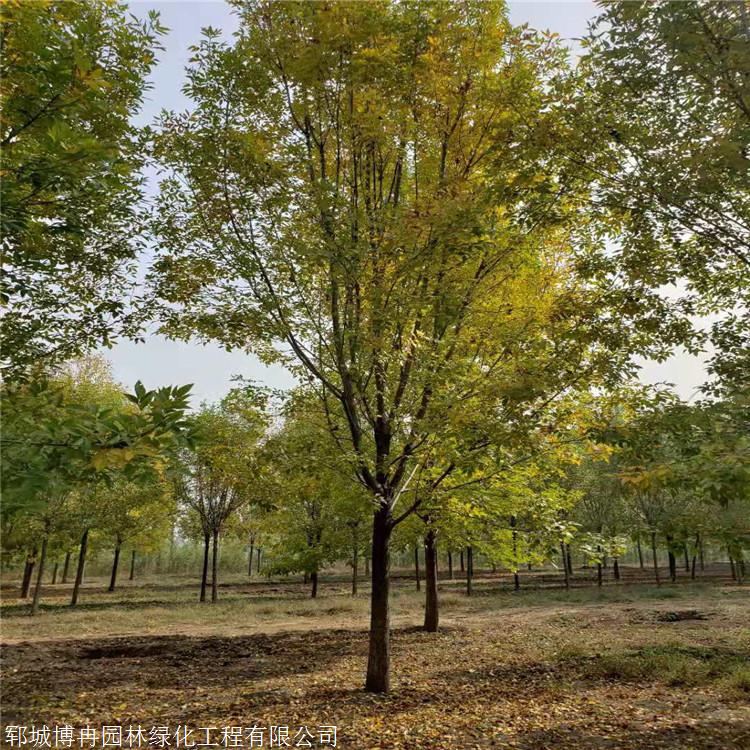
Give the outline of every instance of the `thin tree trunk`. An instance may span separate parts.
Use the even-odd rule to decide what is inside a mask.
[[[603,571],[602,558],[600,554],[598,554],[597,567],[597,586],[601,587],[603,583]],[[601,547],[597,545],[597,553],[601,553]]]
[[[63,569],[61,584],[66,584],[68,576],[70,560],[71,560],[71,553],[69,550],[65,555]]]
[[[358,547],[356,544],[353,548],[352,563],[352,588],[351,592],[352,596],[356,596],[358,592]]]
[[[668,554],[668,561],[670,578],[673,583],[676,582],[676,559],[673,551],[672,542],[673,540],[671,536],[666,537],[667,542]]]
[[[46,559],[48,541],[46,533],[42,541],[41,552],[38,565],[38,569],[31,609],[31,615],[36,615],[38,611],[41,593],[42,582],[45,563]]]
[[[38,548],[34,547],[31,552],[27,554],[26,562],[23,576],[20,597],[24,599],[28,597],[37,555],[38,553]]]
[[[51,585],[55,585],[57,581],[58,570],[59,566],[59,561],[56,560],[54,564]]]
[[[652,531],[651,536],[651,541],[653,561],[653,565],[657,587],[661,585],[658,564],[657,552],[656,537],[656,533]]]
[[[71,601],[71,606],[77,605],[80,589],[83,579],[83,575],[86,557],[89,530],[86,529],[81,538],[76,576]]]
[[[644,561],[640,538],[637,538],[637,549],[639,561],[639,565],[642,570],[644,569]]]
[[[416,586],[416,590],[419,591],[421,590],[420,577],[420,567],[418,546],[415,544],[414,551],[415,574]]]
[[[250,543],[248,561],[248,577],[252,577],[253,570],[254,548],[254,537],[250,536]]]
[[[200,602],[206,602],[206,595],[209,560],[209,555],[210,537],[209,533],[204,533],[204,550],[200,594]]]
[[[136,551],[134,547],[131,554],[131,558],[129,576],[129,580],[134,580],[135,565],[136,557]]]
[[[261,557],[262,551],[260,547],[258,547],[256,552],[257,558],[257,563],[256,570],[259,575],[261,571]]]
[[[318,571],[314,571],[310,574],[311,586],[311,598],[316,598],[318,589]]]
[[[452,551],[448,550],[447,554],[448,568],[448,578],[452,581],[454,577],[453,570],[453,560]]]
[[[473,549],[471,546],[467,546],[466,551],[466,591],[468,597],[472,595],[473,572],[474,574],[473,565]]]
[[[620,576],[619,561],[617,557],[613,558],[613,570],[614,578],[616,581],[620,581]]]
[[[695,580],[696,576],[696,564],[700,537],[699,533],[696,533],[691,563],[691,580]]]
[[[369,578],[370,576],[370,555],[366,553],[365,558],[365,578]]]
[[[703,543],[703,539],[700,535],[699,542],[699,553],[700,569],[702,573],[705,571],[704,550]]]
[[[566,589],[570,589],[570,584],[568,566],[566,556],[565,544],[561,540],[560,544],[562,564],[562,568],[564,573],[564,584]]]
[[[390,571],[389,546],[392,529],[392,520],[388,506],[384,505],[375,512],[373,520],[371,594],[371,613],[368,663],[365,690],[369,692],[388,693],[390,685],[390,623],[389,600]]]
[[[731,553],[729,553],[729,559],[732,579],[735,581],[737,580],[737,574],[736,570],[735,563],[731,555]]]
[[[689,556],[688,550],[687,543],[683,543],[684,563],[685,571],[688,572],[690,571],[690,567]]]
[[[572,557],[570,543],[566,543],[565,547],[566,551],[567,567],[568,574],[571,579],[573,576],[573,572]]]
[[[110,582],[108,590],[110,592],[115,592],[116,581],[119,564],[120,555],[121,547],[121,543],[118,539],[114,552],[114,555]]]
[[[437,555],[435,535],[434,530],[429,529],[424,539],[425,551],[425,580],[426,596],[425,609],[424,630],[428,632],[437,632],[439,623],[438,581],[437,570]]]
[[[463,548],[460,552],[460,572],[463,573],[465,572],[465,568],[464,555]]]
[[[213,532],[212,568],[211,599],[212,603],[215,603],[218,599],[218,547],[219,533],[218,529],[214,529]]]

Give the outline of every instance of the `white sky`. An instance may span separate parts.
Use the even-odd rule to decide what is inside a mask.
[[[293,383],[291,376],[281,367],[266,368],[255,358],[240,352],[226,352],[217,345],[167,341],[161,336],[148,336],[144,345],[123,341],[104,354],[112,361],[115,378],[130,388],[139,378],[148,387],[193,382],[194,403],[217,400],[227,392],[232,376],[239,374],[274,387],[290,387]],[[162,109],[183,110],[189,105],[182,93],[183,73],[189,57],[188,47],[198,41],[202,27],[211,25],[229,34],[237,28],[236,20],[223,0],[209,1],[164,0],[158,3],[133,0],[129,4],[134,15],[143,16],[151,9],[159,10],[162,23],[171,30],[163,42],[165,49],[152,76],[153,88],[149,93],[139,122],[151,122]],[[597,13],[594,2],[565,0],[527,0],[509,3],[511,21],[516,24],[526,23],[535,28],[553,30],[571,46],[576,47],[575,40],[585,34],[588,23]],[[648,383],[667,382],[674,383],[677,391],[683,398],[690,398],[704,379],[703,358],[692,357],[684,352],[678,352],[665,363],[642,362],[641,380]]]

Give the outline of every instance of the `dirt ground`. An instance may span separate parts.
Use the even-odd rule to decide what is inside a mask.
[[[750,748],[750,597],[747,590],[723,581],[711,584],[652,587],[626,584],[597,589],[525,591],[518,594],[495,588],[489,580],[476,585],[476,595],[467,600],[457,585],[443,584],[441,633],[428,635],[419,629],[422,599],[407,580],[395,586],[392,644],[393,691],[386,697],[361,691],[367,654],[367,596],[347,597],[345,583],[322,586],[319,600],[309,601],[301,584],[265,583],[223,586],[218,605],[198,605],[193,586],[180,581],[134,585],[107,596],[92,580],[77,611],[63,606],[66,591],[44,591],[48,605],[37,619],[27,617],[8,589],[3,590],[3,725],[133,726],[216,727],[209,740],[220,743],[221,727],[290,726],[290,748],[299,727],[309,727],[311,747],[320,747],[318,727],[335,724],[339,749],[403,748],[431,750],[480,748],[669,750]],[[270,748],[268,733],[260,746]],[[246,734],[242,746],[252,746]]]

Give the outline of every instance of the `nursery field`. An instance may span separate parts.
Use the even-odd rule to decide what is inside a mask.
[[[441,581],[441,629],[437,635],[421,631],[423,597],[407,577],[394,577],[392,621],[393,681],[390,695],[372,695],[361,690],[367,655],[368,598],[365,586],[358,597],[349,597],[346,580],[323,580],[317,600],[308,599],[308,587],[293,581],[226,582],[217,603],[198,605],[194,580],[156,578],[125,585],[113,594],[104,593],[106,579],[87,581],[78,608],[67,608],[68,587],[48,587],[39,617],[29,619],[9,582],[3,587],[3,725],[95,727],[143,727],[142,746],[159,746],[152,728],[169,727],[171,746],[183,747],[174,737],[181,727],[190,727],[197,747],[207,738],[217,746],[273,747],[269,727],[289,727],[289,747],[332,746],[334,726],[336,747],[367,750],[377,748],[512,748],[541,749],[748,748],[750,737],[750,596],[717,566],[703,582],[661,586],[624,583],[564,589],[536,584],[514,593],[501,576],[477,576],[472,597],[465,596],[462,581]]]

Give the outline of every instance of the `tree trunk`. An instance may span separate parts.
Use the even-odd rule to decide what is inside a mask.
[[[318,589],[318,571],[314,571],[310,574],[311,586],[311,598],[316,598]]]
[[[114,555],[112,568],[110,582],[108,590],[110,592],[115,592],[116,581],[119,564],[120,555],[121,547],[121,543],[118,539],[114,552]]]
[[[689,556],[688,550],[687,543],[683,543],[684,563],[685,571],[688,572],[690,571],[690,567]]]
[[[697,547],[693,552],[691,564],[691,580],[695,580],[696,576],[696,569],[697,551]]]
[[[601,587],[603,583],[603,569],[602,560],[601,551],[601,547],[597,546],[598,559],[597,562],[597,586]]]
[[[517,536],[516,524],[516,520],[515,516],[510,516],[510,525],[512,528],[512,547],[514,567],[514,590],[516,591],[520,590],[520,580],[518,570]]]
[[[53,585],[55,585],[57,581],[58,570],[59,566],[59,561],[55,561],[53,569],[53,573],[51,583]]]
[[[438,583],[437,570],[437,554],[435,536],[434,530],[430,529],[425,536],[424,544],[425,548],[425,580],[426,596],[424,626],[424,630],[428,632],[437,632],[439,623]]]
[[[619,561],[617,557],[613,558],[613,570],[614,578],[616,581],[620,581],[620,576]]]
[[[42,581],[46,557],[48,540],[46,534],[42,541],[41,552],[39,560],[37,576],[31,608],[31,616],[36,615],[38,611],[41,593]]]
[[[370,576],[370,557],[369,555],[365,555],[365,578],[369,578]]]
[[[258,574],[261,572],[261,555],[262,551],[260,547],[258,547],[256,552],[257,558],[257,563],[256,570]]]
[[[20,597],[23,598],[27,598],[29,594],[32,577],[38,552],[38,548],[34,547],[31,552],[27,554],[26,562],[23,576]]]
[[[464,555],[463,548],[460,552],[460,572],[463,573],[465,572],[465,568]]]
[[[704,551],[702,535],[699,539],[699,546],[698,544],[699,554],[700,567],[701,573],[705,571]]]
[[[358,543],[355,535],[355,538],[352,550],[352,583],[351,596],[357,596],[358,578]]]
[[[131,559],[129,575],[129,580],[134,580],[134,576],[136,556],[136,551],[137,550],[133,549],[131,555]]]
[[[219,533],[218,529],[214,529],[213,532],[212,568],[211,598],[211,602],[214,603],[218,600],[218,547]]]
[[[733,559],[730,552],[729,555],[729,560],[731,571],[732,580],[737,581],[737,574],[735,564]]]
[[[668,554],[668,561],[670,578],[673,583],[676,582],[676,559],[673,550],[672,544],[673,540],[671,536],[666,537],[667,542]]]
[[[204,533],[204,547],[203,564],[201,580],[200,598],[200,602],[205,602],[206,600],[207,579],[208,575],[209,555],[210,536],[208,533]]]
[[[448,568],[448,578],[452,581],[454,577],[453,570],[453,560],[452,551],[448,550],[447,554]]]
[[[656,533],[652,531],[651,537],[651,541],[653,561],[653,565],[657,587],[661,585],[658,564],[657,552],[656,537]]]
[[[65,555],[63,569],[61,584],[66,584],[67,582],[70,561],[71,557],[71,553],[68,551]]]
[[[416,590],[419,591],[421,590],[420,579],[420,570],[419,555],[418,546],[415,544],[414,551],[415,574],[416,586]]]
[[[562,567],[564,574],[564,584],[566,589],[570,589],[570,584],[568,566],[567,562],[566,555],[565,543],[561,541],[560,546],[561,551]]]
[[[642,570],[644,569],[644,561],[640,538],[639,538],[635,541],[637,541],[637,549],[639,561],[639,565]]]
[[[571,549],[569,542],[565,546],[566,551],[567,567],[568,574],[571,579],[573,576],[573,570]]]
[[[254,537],[250,536],[250,543],[248,561],[248,577],[252,577],[253,570],[254,548]]]
[[[392,529],[390,509],[385,505],[376,511],[373,518],[371,594],[371,614],[368,663],[365,690],[369,692],[388,693],[390,685],[390,650],[389,569],[390,565],[389,546]]]
[[[466,590],[467,596],[472,596],[472,587],[474,570],[473,569],[473,549],[471,546],[467,546],[466,551]]]
[[[76,576],[71,601],[71,606],[75,606],[78,601],[80,589],[83,579],[83,575],[86,557],[89,530],[86,529],[81,538]]]

